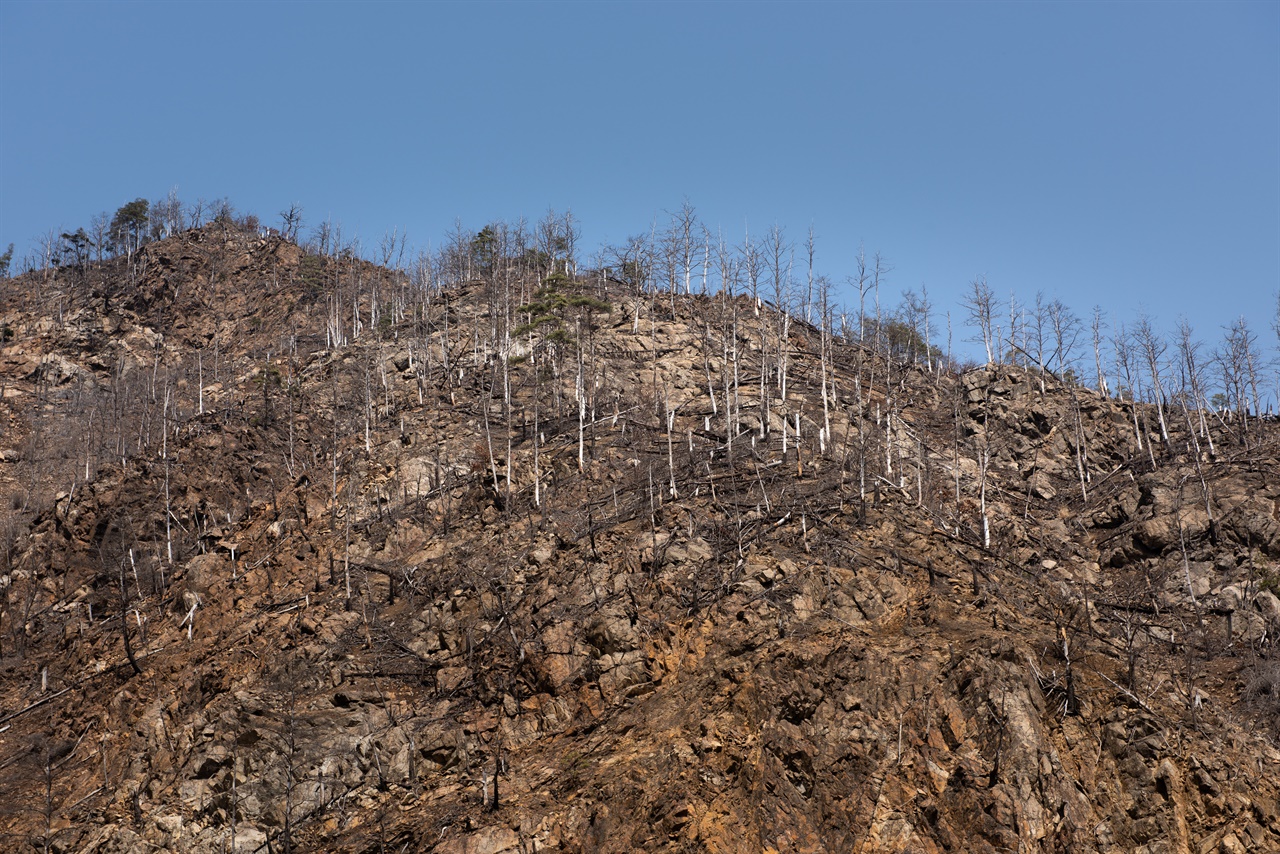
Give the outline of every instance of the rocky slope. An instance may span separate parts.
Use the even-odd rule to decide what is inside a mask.
[[[1280,671],[1271,645],[1280,626],[1280,470],[1274,424],[1210,421],[1171,407],[1166,443],[1154,411],[999,365],[954,375],[863,348],[749,298],[639,294],[595,274],[580,281],[539,268],[430,289],[358,260],[314,257],[280,239],[214,225],[147,246],[137,258],[0,282],[0,491],[0,586],[0,828],[22,851],[178,851],[824,851],[1231,852],[1280,850]]]

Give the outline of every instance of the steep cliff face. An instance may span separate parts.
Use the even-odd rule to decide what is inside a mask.
[[[139,259],[76,276],[0,282],[3,528],[0,630],[0,829],[28,850],[120,852],[285,850],[497,852],[542,850],[1236,852],[1280,849],[1280,673],[1271,645],[1280,624],[1280,471],[1274,425],[1213,421],[1208,442],[1174,409],[1165,443],[1151,410],[999,365],[958,375],[891,358],[746,298],[638,294],[601,278],[511,277],[422,290],[371,264],[309,255],[285,241],[211,227],[150,245]]]

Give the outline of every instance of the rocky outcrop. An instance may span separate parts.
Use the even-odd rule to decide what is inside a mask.
[[[1012,367],[936,373],[837,338],[824,361],[819,330],[744,297],[651,298],[595,278],[562,286],[558,332],[499,335],[503,290],[476,281],[414,297],[389,272],[217,226],[149,246],[131,280],[106,269],[72,287],[61,327],[30,290],[0,294],[1,322],[15,334],[0,353],[0,478],[9,494],[0,569],[0,829],[33,851],[506,851],[1221,852],[1280,850],[1280,678],[1271,644],[1280,630],[1280,482],[1272,424],[1246,438],[1220,430],[1213,458],[1174,423],[1166,445],[1145,410]]]

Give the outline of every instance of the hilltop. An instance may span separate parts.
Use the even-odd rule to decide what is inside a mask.
[[[998,363],[963,371],[884,326],[745,293],[677,293],[615,270],[578,270],[563,251],[503,253],[482,239],[475,265],[426,279],[344,254],[323,254],[271,233],[222,222],[180,232],[114,259],[0,280],[0,586],[0,832],[31,851],[663,851],[1263,852],[1280,849],[1280,675],[1273,643],[1280,626],[1280,432],[1267,420],[1110,398],[1046,370]]]

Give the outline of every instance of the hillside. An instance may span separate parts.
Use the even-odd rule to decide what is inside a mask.
[[[478,278],[422,285],[395,271],[222,224],[184,232],[107,263],[0,280],[0,828],[18,851],[434,851],[473,854],[544,851],[1191,852],[1280,851],[1280,432],[1275,424],[1165,407],[1166,441],[1158,411],[1019,368],[994,365],[959,373],[839,331],[820,311],[782,313],[760,298],[644,291],[597,272],[570,277],[554,256],[498,259]]]

